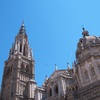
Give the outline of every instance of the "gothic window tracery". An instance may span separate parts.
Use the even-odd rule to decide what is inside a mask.
[[[72,90],[75,91],[74,87],[73,86]]]
[[[54,92],[55,90],[55,94],[58,94],[59,90],[58,89],[58,85],[55,85]]]
[[[71,88],[69,88],[69,91],[71,91]]]
[[[78,86],[76,86],[76,90],[78,90]]]
[[[26,56],[25,50],[25,46],[24,44],[23,55]]]
[[[49,88],[49,96],[52,96],[52,90],[53,89]]]
[[[95,76],[95,71],[93,66],[91,69],[91,76]]]
[[[29,67],[30,66],[26,65],[26,72],[29,72]]]
[[[21,70],[24,71],[25,70],[24,65],[25,64],[21,63]]]
[[[88,79],[89,79],[88,73],[86,69],[84,73],[86,81]]]
[[[20,52],[22,52],[22,44],[20,44]]]

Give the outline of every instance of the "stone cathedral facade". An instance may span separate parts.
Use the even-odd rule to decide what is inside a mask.
[[[83,37],[79,39],[77,46],[76,55],[76,60],[73,62],[72,67],[71,69],[68,63],[68,69],[64,69],[58,70],[56,64],[55,66],[55,70],[49,78],[47,76],[42,86],[40,87],[38,87],[34,77],[34,60],[32,56],[32,51],[29,45],[28,41],[28,37],[26,33],[24,23],[23,23],[19,31],[19,32],[15,38],[14,44],[13,44],[11,49],[10,50],[9,56],[7,60],[5,61],[4,65],[4,69],[2,81],[1,92],[0,100],[100,100],[100,37],[94,36],[89,35],[88,31],[86,31],[83,27],[83,31],[82,33]]]

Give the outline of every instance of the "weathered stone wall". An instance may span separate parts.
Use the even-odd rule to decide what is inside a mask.
[[[100,80],[98,81],[93,83],[78,90],[79,91],[74,91],[67,93],[67,100],[100,100]]]
[[[83,88],[82,88],[78,91],[77,92],[76,98],[78,98],[75,100],[100,100],[100,80],[87,86]]]

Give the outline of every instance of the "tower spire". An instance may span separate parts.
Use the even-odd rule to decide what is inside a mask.
[[[22,22],[21,28],[20,26],[19,34],[25,34],[23,35],[27,36],[26,33],[24,22],[24,19]]]
[[[22,22],[22,24],[18,34],[15,38],[14,44],[12,46],[10,50],[9,56],[7,60],[5,62],[4,72],[3,77],[1,93],[2,97],[0,99],[5,100],[3,99],[8,100],[19,100],[20,97],[20,100],[27,100],[31,99],[34,100],[34,93],[35,95],[34,91],[36,87],[36,83],[34,77],[34,59],[32,58],[32,54],[31,49],[28,42],[28,37],[25,36],[26,33],[25,30],[24,22]],[[30,92],[32,95],[29,94]],[[7,90],[8,92],[5,91]],[[28,92],[29,90],[29,93]]]

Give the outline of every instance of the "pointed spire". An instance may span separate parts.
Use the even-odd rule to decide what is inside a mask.
[[[75,59],[73,63],[73,67],[74,73],[75,73],[77,69],[77,65]]]
[[[73,67],[76,67],[76,64],[75,59],[73,63],[72,62]]]
[[[25,34],[25,36],[27,36],[26,33],[24,22],[23,20],[22,23],[21,27],[19,31],[19,34]]]
[[[68,62],[67,65],[68,69],[70,69],[70,66]]]
[[[77,67],[76,61],[74,60],[75,67]]]

